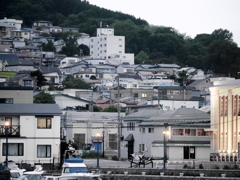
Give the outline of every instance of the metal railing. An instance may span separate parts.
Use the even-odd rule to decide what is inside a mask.
[[[20,137],[20,125],[14,125],[7,127],[6,127],[3,125],[1,125],[0,128],[0,137],[6,136],[6,129],[8,132],[8,136],[11,137]]]

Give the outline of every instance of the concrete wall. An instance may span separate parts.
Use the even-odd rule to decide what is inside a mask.
[[[33,90],[0,90],[0,98],[13,98],[13,104],[32,104],[33,102]]]

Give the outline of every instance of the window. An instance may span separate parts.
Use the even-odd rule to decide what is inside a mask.
[[[24,80],[24,86],[27,87],[32,87],[32,80]]]
[[[137,84],[133,84],[133,87],[137,87]]]
[[[196,129],[185,129],[185,136],[196,136]]]
[[[145,133],[145,128],[142,128],[142,133]]]
[[[135,99],[136,98],[138,97],[138,93],[134,93],[133,95]]]
[[[23,154],[24,150],[24,144],[22,143],[8,143],[8,156],[21,156],[25,155]],[[3,143],[3,144],[2,148],[3,146],[2,153],[3,151],[2,155],[5,156],[6,154],[6,143]]]
[[[180,95],[180,91],[173,91],[173,95]]]
[[[148,133],[154,133],[154,128],[148,128]]]
[[[13,104],[13,98],[0,98],[0,104]]]
[[[145,151],[145,145],[143,144],[139,144],[139,151],[141,152]]]
[[[51,145],[37,145],[37,157],[40,158],[47,158],[51,157]]]
[[[37,128],[40,129],[51,129],[51,119],[43,118],[38,118],[37,121]]]
[[[135,122],[130,122],[128,123],[127,124],[127,131],[135,131]]]
[[[184,129],[173,129],[172,134],[172,135],[183,136],[184,134]]]
[[[147,97],[147,94],[142,94],[142,97]]]
[[[119,39],[119,41],[122,41],[122,39]]]
[[[117,150],[117,134],[109,134],[109,147],[114,150]]]
[[[206,131],[205,133],[204,129],[197,129],[197,135],[200,136],[206,136]]]

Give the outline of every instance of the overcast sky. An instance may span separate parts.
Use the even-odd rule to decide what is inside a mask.
[[[194,38],[197,34],[206,33],[211,34],[215,30],[220,28],[228,30],[233,33],[233,38],[236,43],[240,46],[240,0],[144,0],[146,1],[140,0],[88,0],[90,4],[94,5],[115,11],[117,11],[135,16],[136,18],[140,18],[146,20],[150,24],[160,26],[167,26],[172,27],[179,31],[179,33],[184,33],[188,36]]]

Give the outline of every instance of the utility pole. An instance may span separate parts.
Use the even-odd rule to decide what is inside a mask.
[[[121,155],[120,149],[121,150],[120,146],[121,142],[120,144],[121,138],[121,127],[120,112],[120,102],[119,104],[120,99],[119,84],[119,74],[117,78],[118,82],[117,84],[118,86],[118,90],[117,88],[118,92],[118,109],[117,107],[118,113],[118,132],[117,143],[118,155],[118,159],[120,159]]]

